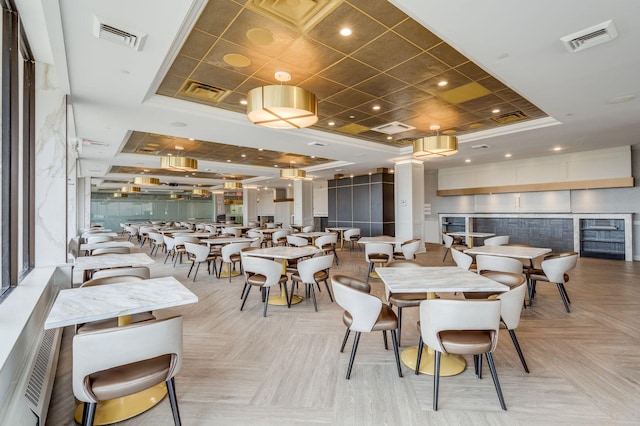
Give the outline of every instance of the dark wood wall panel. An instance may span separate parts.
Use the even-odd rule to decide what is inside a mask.
[[[337,198],[336,202],[337,208],[337,221],[339,222],[343,221],[352,222],[353,218],[353,211],[352,207],[353,203],[353,194],[352,185],[347,187],[339,187],[337,190]]]
[[[395,235],[394,182],[394,175],[386,173],[376,173],[376,174],[331,180],[328,183],[328,227],[353,227],[360,228],[362,236],[372,236],[384,234],[389,235]]]
[[[353,222],[369,222],[371,219],[370,187],[371,185],[355,185],[353,188]]]

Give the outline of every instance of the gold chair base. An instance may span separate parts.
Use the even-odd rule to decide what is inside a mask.
[[[466,361],[462,356],[442,353],[440,363],[440,376],[452,376],[462,373],[466,367]],[[419,372],[423,374],[434,375],[434,365],[435,351],[429,349],[423,348],[420,365]],[[417,346],[407,347],[402,353],[401,358],[403,363],[415,371],[418,350]]]
[[[148,410],[160,402],[167,394],[166,384],[164,382],[138,393],[111,400],[102,401],[98,403],[93,424],[99,426],[120,422],[138,415]],[[77,423],[82,424],[83,408],[85,404],[81,403],[76,406],[74,417]]]

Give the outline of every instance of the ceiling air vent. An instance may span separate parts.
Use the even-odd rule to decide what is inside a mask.
[[[97,38],[114,42],[134,49],[137,51],[141,51],[147,34],[141,33],[135,33],[104,22],[101,18],[94,16],[93,35]]]
[[[612,40],[617,37],[618,33],[611,19],[607,21],[566,36],[560,39],[564,44],[567,49],[571,52],[577,52]]]
[[[415,127],[396,121],[389,123],[370,129],[374,131],[391,135],[411,130],[415,129]]]
[[[187,80],[180,90],[180,93],[187,96],[213,102],[219,102],[232,92],[221,88],[191,80]]]
[[[525,119],[530,117],[522,111],[515,111],[506,113],[496,117],[490,118],[495,122],[499,124],[504,124]]]
[[[313,146],[317,146],[322,147],[327,146],[327,143],[314,141],[315,142],[310,142],[306,145]]]
[[[489,145],[485,144],[480,144],[476,145],[472,145],[471,148],[474,149],[486,149],[490,147]]]

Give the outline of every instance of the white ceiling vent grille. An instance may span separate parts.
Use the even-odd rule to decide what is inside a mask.
[[[411,130],[415,129],[415,127],[396,121],[389,123],[370,129],[374,131],[391,135]]]
[[[140,33],[135,33],[130,31],[104,22],[101,18],[94,16],[93,35],[98,38],[114,42],[134,49],[137,51],[141,51],[143,47],[146,38],[146,34]]]
[[[322,147],[327,146],[327,143],[314,141],[312,142],[310,142],[306,145],[313,146],[317,146]]]
[[[477,145],[472,145],[471,148],[474,149],[488,149],[490,146],[486,144],[479,144]]]
[[[602,23],[563,37],[560,39],[564,44],[567,49],[571,52],[577,52],[612,40],[619,35],[611,19]]]

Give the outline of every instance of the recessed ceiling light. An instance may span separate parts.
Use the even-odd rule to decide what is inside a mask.
[[[174,154],[170,153],[167,153],[167,156],[171,156]]]
[[[192,138],[188,138],[189,141],[193,141],[196,139]]]
[[[315,156],[311,156],[312,159],[315,159],[317,157]]]
[[[509,158],[513,155],[509,153],[505,154],[506,159],[507,158]]]
[[[227,160],[225,161],[229,163],[232,161],[229,159]]]
[[[279,167],[277,164],[273,166],[276,168]]]
[[[346,27],[345,27],[340,30],[340,34],[343,36],[350,36],[352,34],[352,30],[350,28]]]
[[[562,147],[554,147],[553,149],[554,151],[558,151],[562,150]]]
[[[264,149],[263,148],[259,148],[258,151],[263,151]]]
[[[493,109],[492,112],[493,113],[495,114],[500,112],[500,109]]]
[[[371,176],[372,174],[372,172],[369,172],[368,175]]]
[[[442,87],[447,85],[448,83],[448,82],[443,80],[443,81],[438,82],[438,86]]]
[[[467,163],[470,163],[472,161],[469,159],[465,159],[466,164]]]
[[[350,119],[354,119],[356,117],[354,115],[350,115],[349,117]]]
[[[386,140],[387,138],[387,140],[391,140],[394,138],[391,136],[387,136]]]
[[[335,122],[331,121],[329,122],[328,123],[329,126],[334,126],[335,124]]]
[[[378,105],[374,105],[372,108],[373,110],[377,110],[376,111],[381,109],[382,108]]]
[[[241,154],[242,159],[243,158],[246,158],[246,154]]]
[[[185,175],[185,177],[191,177],[189,175]]]
[[[243,105],[247,105],[247,100],[244,99],[240,101],[240,104]]]
[[[196,173],[194,172],[192,172],[192,175],[196,175]]]

